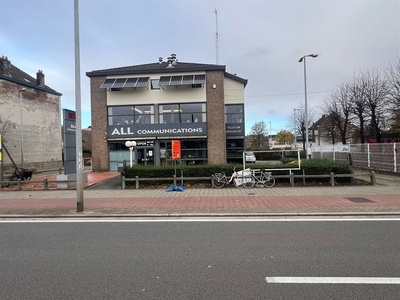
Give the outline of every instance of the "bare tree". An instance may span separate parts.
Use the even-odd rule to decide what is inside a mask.
[[[307,149],[305,148],[306,136],[306,122],[305,109],[302,103],[301,105],[300,103],[298,112],[294,114],[294,118],[295,134],[300,134],[302,138],[303,149]],[[314,122],[315,116],[314,110],[309,108],[308,111],[308,129],[309,127],[309,130]],[[312,131],[310,129],[309,131],[309,136]]]
[[[249,147],[262,148],[267,148],[268,146],[268,134],[267,127],[264,121],[259,121],[261,122],[256,122],[252,127],[249,135],[248,140]]]
[[[371,135],[375,136],[376,142],[380,143],[382,139],[382,130],[384,126],[384,120],[389,112],[388,100],[389,88],[388,82],[384,78],[379,70],[375,69],[376,70],[369,70],[362,72],[361,77],[360,75],[361,84],[363,87],[362,96],[365,100],[369,115],[371,123],[370,124]]]
[[[400,108],[400,58],[399,56],[395,62],[388,65],[384,71],[385,75],[387,81],[389,86],[388,97],[390,101],[393,106],[394,110],[399,110]]]
[[[332,139],[334,139],[336,131],[339,135],[340,140],[343,144],[347,144],[347,137],[348,129],[350,121],[352,108],[352,96],[350,92],[350,85],[348,81],[344,81],[338,85],[338,86],[329,96],[324,99],[323,104],[323,110],[328,117],[328,126],[330,127],[330,131]],[[334,143],[334,140],[331,141]]]

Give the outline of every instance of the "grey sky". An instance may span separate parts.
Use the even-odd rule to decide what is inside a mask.
[[[89,79],[85,76],[86,72],[101,69],[157,62],[159,56],[166,58],[172,53],[176,53],[179,60],[183,62],[216,63],[215,41],[216,21],[214,10],[218,10],[219,54],[219,64],[226,65],[227,71],[249,80],[245,92],[246,114],[246,133],[256,121],[264,121],[269,129],[270,120],[273,135],[281,129],[291,130],[290,121],[293,117],[293,109],[304,105],[303,64],[297,63],[301,56],[313,53],[320,55],[315,59],[307,58],[307,71],[308,103],[318,113],[317,105],[340,81],[362,69],[382,67],[400,57],[400,0],[294,0],[290,1],[248,0],[183,0],[179,1],[161,0],[80,0],[80,30],[83,127],[90,126],[90,102]],[[7,56],[12,63],[34,77],[39,68],[46,75],[46,84],[62,94],[62,108],[75,109],[74,52],[74,0],[1,0],[0,37],[0,55]]]

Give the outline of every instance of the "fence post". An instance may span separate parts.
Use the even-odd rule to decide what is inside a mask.
[[[371,171],[370,177],[371,183],[372,185],[376,185],[376,183],[375,172],[373,171]]]
[[[334,173],[332,172],[330,173],[331,179],[330,178],[331,181],[331,186],[334,186]]]
[[[295,186],[294,181],[294,173],[290,172],[290,183],[293,188]]]
[[[368,165],[367,165],[369,169],[370,167],[370,145],[368,142],[367,147],[367,159]]]
[[[21,179],[19,179],[17,180],[18,184],[18,190],[21,190],[22,188],[21,183]]]
[[[44,190],[48,190],[48,180],[46,177],[44,180]]]
[[[124,189],[125,189],[125,176],[123,175],[121,175],[121,188]]]
[[[303,185],[305,185],[305,169],[303,169]]]
[[[136,189],[139,189],[139,176],[135,176],[136,182]]]
[[[181,186],[183,186],[183,170],[181,170]]]
[[[394,172],[397,172],[397,158],[396,153],[397,155],[396,143],[393,143],[393,151],[394,161],[393,159],[394,163]]]
[[[174,173],[173,178],[173,186],[176,186],[176,176]]]

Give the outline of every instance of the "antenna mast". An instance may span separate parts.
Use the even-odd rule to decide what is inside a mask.
[[[218,31],[219,31],[218,27],[218,23],[217,10],[215,9],[214,11],[216,19],[216,25],[215,42],[216,58],[216,63],[218,66],[219,62],[219,35]]]

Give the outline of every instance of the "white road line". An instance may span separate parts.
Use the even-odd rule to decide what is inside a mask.
[[[204,218],[196,217],[186,218],[182,217],[180,218],[171,216],[171,217],[151,219],[140,219],[134,218],[130,219],[110,218],[101,218],[85,219],[75,218],[67,219],[69,218],[35,219],[0,219],[0,223],[157,223],[162,222],[160,223],[189,222],[365,222],[400,221],[399,217],[391,218],[341,218],[343,217],[333,218],[281,218],[272,219],[266,218],[228,218],[220,217],[222,218],[214,217],[209,218],[203,217]]]
[[[400,284],[400,278],[388,277],[266,277],[267,283],[287,283],[308,284]]]

